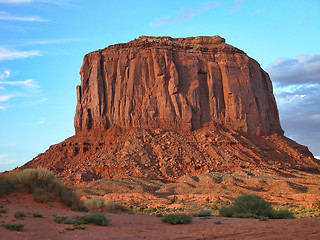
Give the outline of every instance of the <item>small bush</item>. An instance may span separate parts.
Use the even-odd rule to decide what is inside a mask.
[[[42,214],[35,212],[31,214],[34,216],[32,217],[37,217],[42,218],[44,216]]]
[[[169,199],[172,204],[177,202],[178,198],[175,194],[173,197]]]
[[[7,213],[9,210],[8,209],[0,208],[0,213]]]
[[[208,217],[212,216],[212,212],[211,211],[207,211],[201,210],[203,211],[199,211],[196,215],[198,217]]]
[[[221,221],[217,221],[216,220],[215,224],[219,225],[223,223]]]
[[[17,173],[13,171],[13,172],[2,174],[0,174],[0,197],[3,197],[16,190],[17,186],[17,181],[15,173]]]
[[[102,211],[111,212],[116,210],[118,209],[125,210],[127,209],[122,208],[112,200],[107,200],[102,197],[95,197],[90,199],[85,202],[85,206],[90,210],[95,211]]]
[[[251,194],[243,194],[236,198],[233,205],[227,207],[223,207],[218,210],[221,216],[227,217],[250,218],[261,218],[265,217],[272,218],[288,218],[293,217],[293,214],[287,210],[283,210],[277,211],[271,207],[271,203],[266,201],[259,196]]]
[[[279,210],[274,210],[273,214],[273,218],[276,219],[292,219],[294,218],[294,214],[288,210],[286,209],[283,209]]]
[[[191,216],[184,214],[169,214],[165,216],[161,219],[164,222],[175,225],[178,224],[184,224],[191,223],[192,219]]]
[[[23,229],[24,225],[25,224],[19,223],[16,224],[12,223],[6,223],[4,222],[0,225],[9,230],[21,231]]]
[[[25,214],[23,211],[17,211],[14,213],[14,217],[18,219],[24,219],[26,215]]]
[[[91,213],[93,214],[89,214],[82,216],[77,216],[69,219],[68,217],[64,216],[55,216],[54,214],[54,221],[58,223],[72,224],[73,225],[77,226],[83,224],[88,224],[92,223],[101,226],[105,226],[109,225],[109,221],[103,213]]]

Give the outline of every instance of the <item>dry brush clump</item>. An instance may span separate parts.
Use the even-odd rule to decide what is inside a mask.
[[[242,194],[241,196],[237,197],[232,205],[223,207],[219,209],[220,216],[227,217],[252,218],[267,218],[274,219],[293,218],[293,213],[287,210],[276,210],[271,207],[272,203],[266,201],[261,197],[257,195],[251,194]]]
[[[169,214],[164,216],[161,220],[166,223],[173,224],[171,225],[182,224],[187,224],[192,222],[192,217],[189,215],[181,213],[176,213],[178,214]]]
[[[35,169],[27,169],[20,171],[14,171],[0,175],[0,198],[12,192],[17,190],[19,185],[22,185],[28,192],[32,194],[35,200],[43,203],[58,200],[73,210],[85,210],[83,203],[73,189],[69,187],[56,178],[53,173],[46,169],[42,168]]]

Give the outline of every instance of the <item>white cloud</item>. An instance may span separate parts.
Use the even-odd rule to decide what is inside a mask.
[[[7,108],[3,106],[0,106],[0,110],[6,110]]]
[[[10,100],[13,96],[11,95],[0,95],[0,102],[5,102]]]
[[[0,75],[0,79],[4,79],[9,77],[10,75],[10,71],[9,70],[5,70],[4,73],[3,73]]]
[[[0,47],[0,61],[8,60],[12,60],[22,58],[26,58],[34,56],[41,56],[40,52],[35,50],[31,51],[26,51],[10,50]]]
[[[9,155],[6,154],[0,154],[0,159],[5,158]]]
[[[15,21],[32,22],[47,22],[48,20],[43,18],[39,16],[23,16],[25,17],[11,15],[10,13],[4,12],[0,12],[0,20],[9,21]]]
[[[28,79],[24,81],[4,81],[0,82],[0,84],[8,85],[21,86],[28,88],[39,88],[41,87],[32,80],[33,79]]]
[[[184,7],[180,8],[180,10],[171,16],[164,16],[158,19],[153,20],[150,24],[152,26],[157,27],[167,23],[174,22],[180,22],[188,20],[201,13],[210,9],[218,7],[220,3],[213,1],[202,4],[200,4],[197,8],[193,8],[189,9]]]

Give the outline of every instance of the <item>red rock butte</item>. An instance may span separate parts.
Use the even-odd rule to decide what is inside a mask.
[[[278,169],[289,168],[319,172],[320,165],[307,148],[285,137],[282,130],[270,78],[255,60],[249,57],[242,51],[226,43],[220,36],[179,38],[142,36],[125,44],[118,44],[87,54],[84,58],[80,72],[81,76],[81,85],[77,87],[77,102],[75,120],[76,135],[59,144],[52,146],[44,153],[39,155],[22,167],[46,167],[73,181],[88,180],[99,178],[114,178],[126,175],[171,181],[185,174],[195,174],[226,169],[257,168],[267,168]]]

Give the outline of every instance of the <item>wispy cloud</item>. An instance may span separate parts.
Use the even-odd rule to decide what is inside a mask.
[[[9,77],[10,75],[10,71],[9,70],[5,70],[4,73],[0,74],[0,79],[4,79]]]
[[[1,76],[0,85],[1,92],[0,97],[0,103],[7,103],[4,105],[0,105],[0,110],[4,110],[8,109],[9,106],[10,108],[10,100],[13,98],[20,97],[27,97],[32,96],[39,91],[40,86],[32,79],[28,79],[23,81],[9,81],[8,79],[10,76],[10,72],[9,70],[5,70],[0,76]],[[43,102],[47,100],[46,98],[42,98],[37,102]],[[3,86],[9,86],[5,88]]]
[[[40,88],[40,86],[33,81],[35,80],[29,79],[28,79],[24,81],[0,81],[0,84],[7,85],[18,86],[22,86],[28,88]]]
[[[12,60],[22,58],[26,58],[34,56],[41,56],[41,54],[40,52],[36,50],[28,51],[20,51],[12,49],[13,50],[6,49],[2,47],[0,47],[0,61],[8,60]]]
[[[219,6],[221,4],[220,3],[213,1],[199,5],[197,8],[190,8],[190,9],[183,7],[181,9],[171,16],[164,16],[158,19],[153,20],[150,24],[152,26],[157,27],[167,23],[174,22],[172,23],[186,21],[203,12]]]
[[[11,13],[5,12],[0,12],[0,20],[5,21],[14,21],[31,22],[47,22],[48,20],[43,18],[39,16],[16,16],[9,14]]]
[[[11,99],[13,96],[9,95],[0,95],[0,102],[5,102]]]
[[[0,154],[0,159],[6,158],[8,155],[6,154]]]
[[[235,12],[239,10],[240,8],[241,10],[242,5],[244,1],[245,0],[234,0],[234,4],[233,5],[230,9],[230,12]]]

